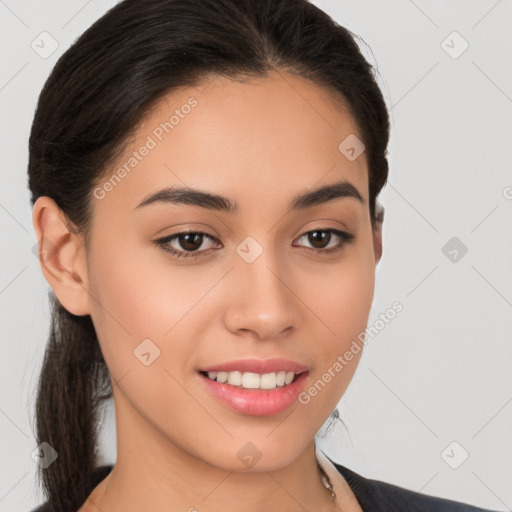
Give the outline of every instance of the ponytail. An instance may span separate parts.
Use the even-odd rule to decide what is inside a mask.
[[[98,454],[96,450],[98,417],[99,408],[103,401],[111,397],[111,385],[107,366],[102,356],[90,316],[75,316],[61,306],[54,294],[50,291],[51,317],[51,328],[40,375],[36,403],[36,437],[38,446],[46,441],[56,453],[56,459],[47,467],[39,464],[37,476],[46,492],[45,498],[51,510],[57,512],[69,512],[78,509],[88,496],[88,486],[98,462]]]

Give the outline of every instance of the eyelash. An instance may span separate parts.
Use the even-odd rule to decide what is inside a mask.
[[[183,231],[161,239],[155,240],[155,244],[160,247],[165,251],[176,257],[197,258],[214,249],[208,249],[200,251],[179,251],[168,247],[168,245],[171,241],[180,237],[181,235],[192,234],[200,235],[208,238],[213,241],[220,242],[217,238],[212,236],[205,232],[192,230],[190,231]],[[340,238],[341,242],[335,247],[328,249],[324,249],[304,248],[317,253],[328,254],[342,250],[346,244],[352,242],[355,236],[349,233],[335,229],[329,228],[323,229],[321,228],[308,231],[299,237],[299,239],[313,232],[329,232],[334,234]]]

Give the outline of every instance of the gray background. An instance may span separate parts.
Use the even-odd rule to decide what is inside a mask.
[[[338,422],[329,436],[318,441],[328,456],[362,474],[419,491],[499,510],[512,508],[512,321],[512,230],[512,137],[512,1],[316,0],[316,4],[363,39],[360,46],[372,63],[378,62],[381,85],[391,112],[390,179],[381,199],[386,208],[383,257],[377,269],[376,290],[369,326],[398,299],[405,308],[370,340],[354,378],[338,407],[350,434]],[[2,345],[0,427],[1,436],[0,507],[2,511],[26,511],[42,502],[35,485],[33,398],[49,324],[47,286],[32,248],[35,243],[26,177],[28,135],[39,91],[59,55],[116,1],[28,1],[0,0],[0,52],[1,160],[0,217],[2,252],[0,272],[1,341]],[[115,462],[115,430],[112,407],[106,411],[102,438],[104,462]],[[45,30],[59,45],[53,54],[43,59],[30,45]],[[455,245],[441,250],[455,236]],[[461,244],[468,248],[462,257]],[[466,451],[470,456],[460,465]]]

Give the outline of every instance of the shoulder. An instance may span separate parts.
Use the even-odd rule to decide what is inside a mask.
[[[392,510],[396,512],[402,511],[407,512],[497,512],[480,508],[464,503],[419,493],[399,486],[378,480],[367,478],[331,460],[332,463],[343,476],[354,493],[364,511],[370,511],[375,512]]]
[[[96,468],[93,472],[92,477],[89,483],[89,492],[93,492],[92,491],[100,481],[101,481],[109,474],[113,467],[113,465],[103,465]],[[34,509],[30,512],[53,512],[48,502],[45,502]],[[81,505],[82,504],[77,504],[77,510]]]

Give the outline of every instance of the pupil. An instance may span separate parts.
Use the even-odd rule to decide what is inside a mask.
[[[325,231],[314,231],[309,234],[309,240],[310,242],[313,246],[318,248],[322,248],[329,243],[331,234],[329,232]],[[318,242],[320,242],[320,247],[317,246]],[[321,243],[324,242],[323,244]]]
[[[189,250],[193,251],[198,249],[201,245],[201,235],[197,233],[190,233],[180,236],[180,243],[183,248]]]

